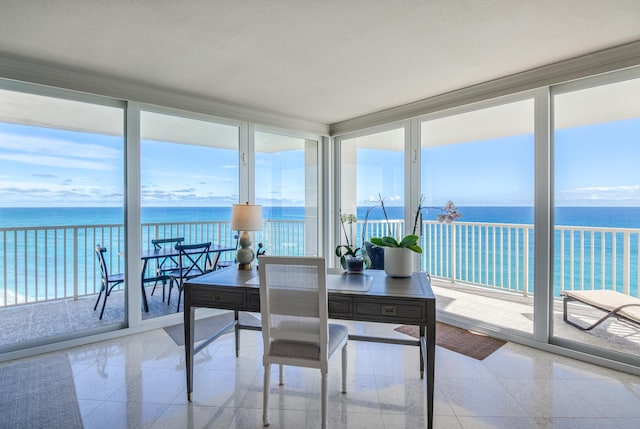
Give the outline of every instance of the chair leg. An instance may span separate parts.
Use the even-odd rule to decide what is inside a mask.
[[[104,286],[101,286],[101,288],[99,294],[99,295],[94,306],[94,311],[96,310],[101,298],[103,290],[104,290]]]
[[[346,393],[347,391],[347,344],[346,342],[342,349],[342,393]]]
[[[170,303],[171,291],[172,291],[173,287],[173,279],[170,279],[169,282],[169,288],[167,300],[167,304],[169,307]]]
[[[327,405],[328,401],[327,380],[327,371],[323,369],[321,371],[321,409],[322,429],[326,429],[327,425]]]
[[[263,394],[263,426],[270,426],[269,401],[270,379],[270,373],[271,365],[264,364],[264,369]]]
[[[181,288],[178,284],[178,297],[177,308],[176,312],[179,312],[180,308],[181,298],[183,288]]]
[[[107,286],[107,289],[106,287],[105,290],[104,298],[100,315],[99,320],[102,320],[104,312],[106,306],[106,302],[109,295],[110,291]]]

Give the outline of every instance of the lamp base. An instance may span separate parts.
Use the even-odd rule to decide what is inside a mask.
[[[239,263],[238,265],[238,269],[241,270],[251,270],[251,263]]]

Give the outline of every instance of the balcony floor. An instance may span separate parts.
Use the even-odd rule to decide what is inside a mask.
[[[521,295],[487,288],[461,285],[433,278],[432,283],[439,312],[481,321],[488,324],[533,334],[533,297],[525,297]],[[617,351],[640,357],[640,326],[634,326],[626,322],[611,318],[589,332],[582,331],[564,322],[563,315],[562,300],[557,299],[554,306],[553,325],[554,335],[560,338],[611,350]],[[587,327],[606,313],[588,306],[577,304],[569,304],[569,319]]]

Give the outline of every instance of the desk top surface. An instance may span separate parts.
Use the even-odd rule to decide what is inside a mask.
[[[329,269],[327,273],[329,294],[334,294],[379,296],[420,299],[435,300],[428,275],[424,273],[414,272],[411,277],[403,278],[394,278],[389,276],[382,270],[367,270],[360,274],[348,274],[340,270]],[[257,269],[254,265],[250,270],[239,270],[235,265],[209,273],[185,282],[185,288],[192,286],[217,286],[259,289],[259,274]]]

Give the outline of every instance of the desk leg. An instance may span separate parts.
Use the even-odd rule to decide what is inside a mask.
[[[142,296],[144,311],[148,313],[149,311],[148,303],[146,295],[145,286],[145,274],[147,266],[148,261],[147,259],[143,259],[143,265],[141,275],[141,288]]]
[[[236,357],[239,357],[240,343],[240,339],[239,318],[239,311],[235,310],[234,313],[235,323],[234,327],[235,331],[235,347]]]
[[[432,312],[433,316],[433,320],[429,321],[426,327],[426,361],[427,367],[427,397],[428,419],[428,427],[429,429],[433,428],[433,410],[434,406],[435,362],[436,334],[435,307]]]
[[[192,401],[193,383],[193,367],[194,345],[194,320],[195,308],[191,307],[190,300],[190,293],[185,289],[184,314],[184,327],[185,349],[186,376],[187,380],[187,398],[190,403]]]

